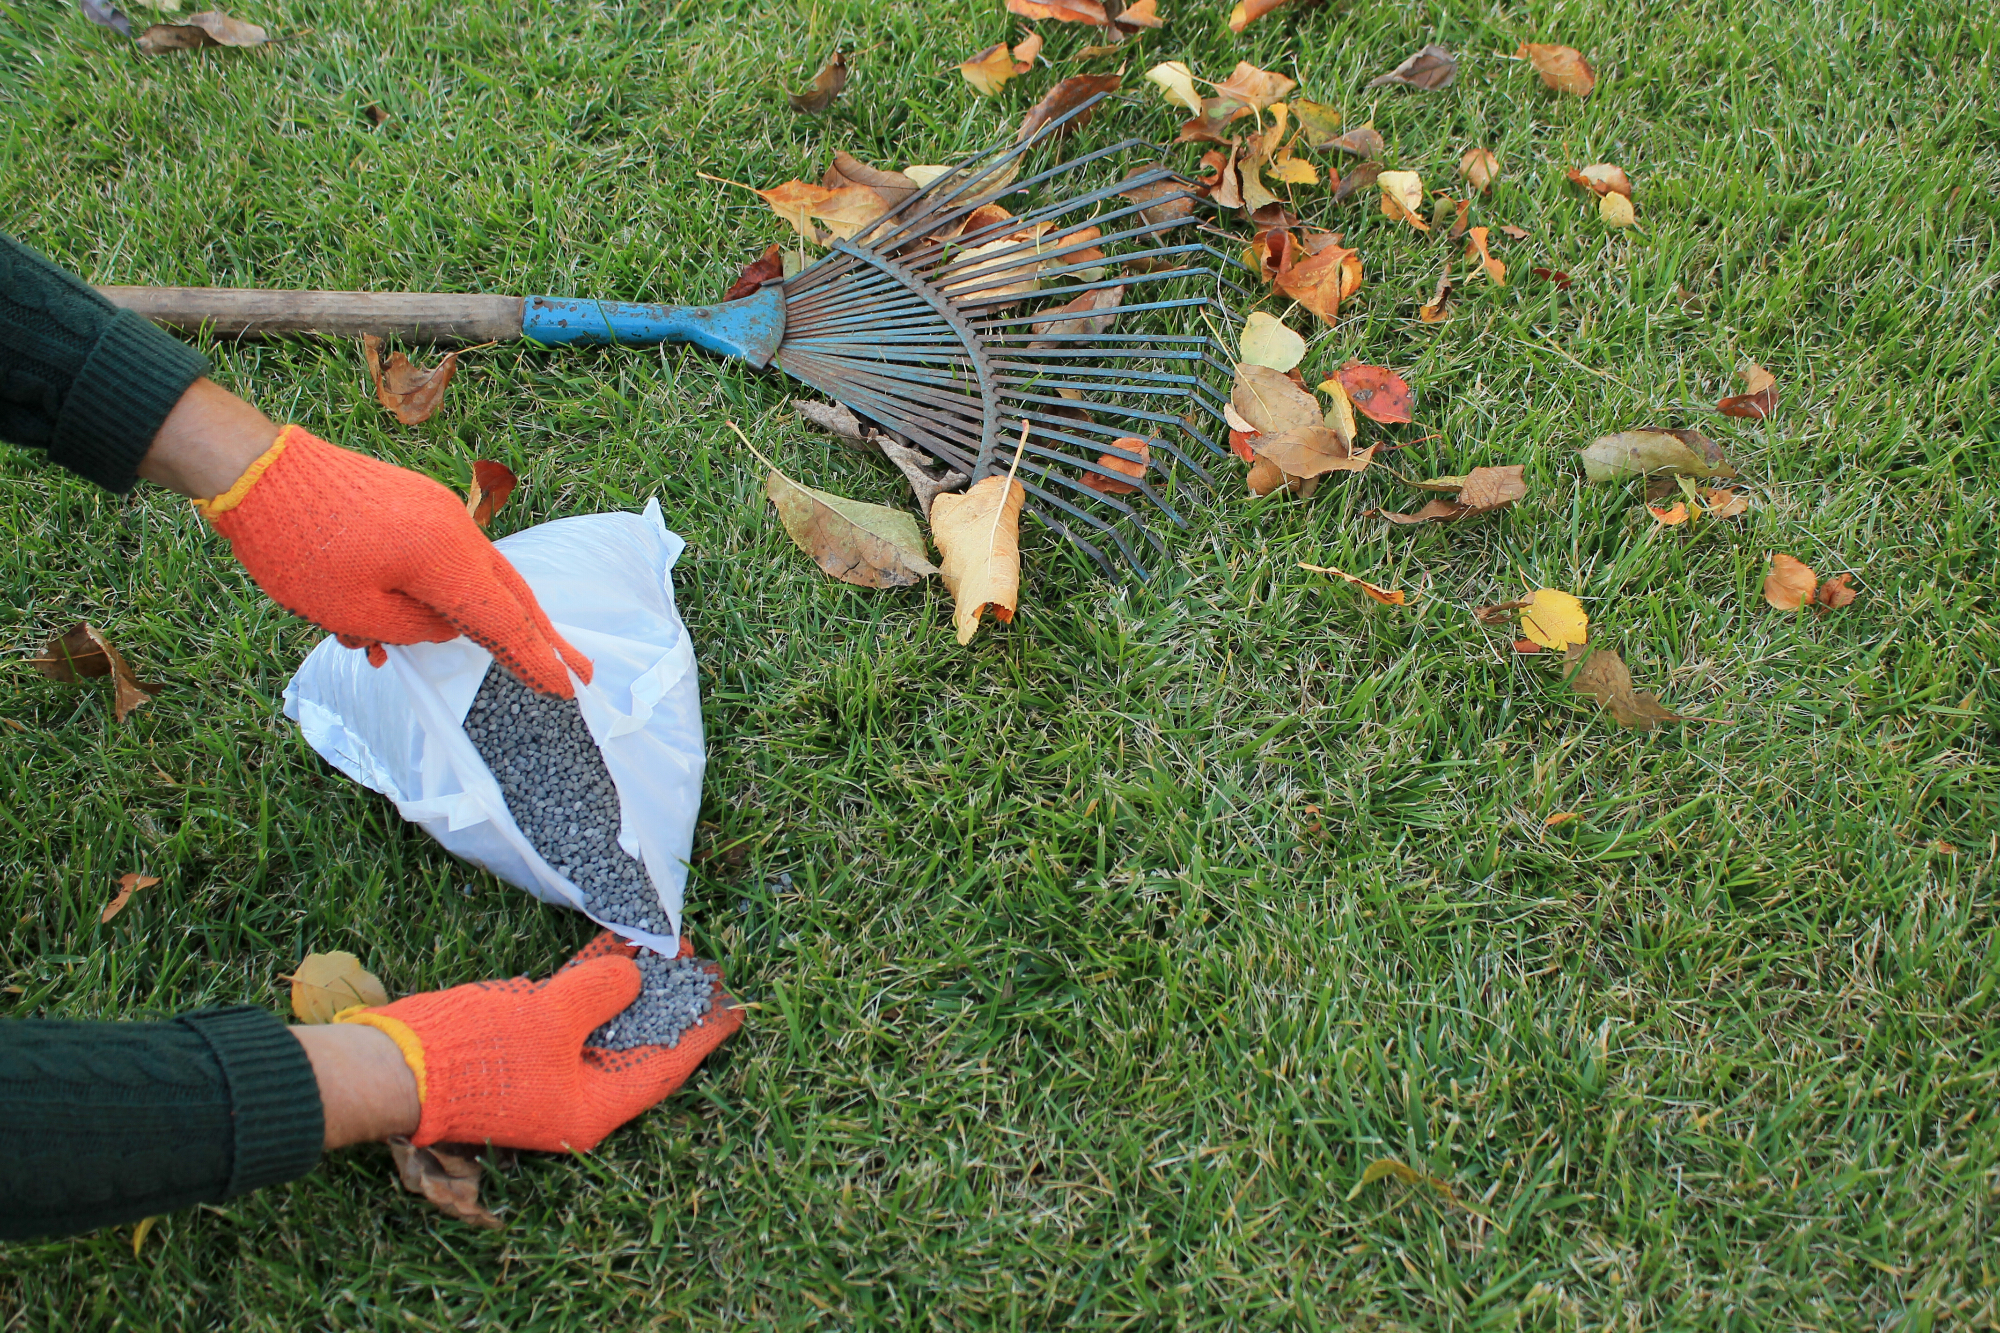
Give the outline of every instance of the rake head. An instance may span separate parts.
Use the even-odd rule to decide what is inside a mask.
[[[1212,481],[1203,460],[1227,455],[1224,415],[1232,359],[1203,326],[1231,318],[1218,293],[1231,284],[1205,262],[1228,259],[1201,243],[1170,244],[1167,233],[1188,221],[1196,195],[1170,169],[1155,165],[1098,188],[1081,188],[1115,154],[1153,146],[1132,138],[1018,180],[1023,156],[1090,112],[1102,93],[1012,145],[989,150],[911,195],[785,284],[785,334],[774,361],[784,370],[977,481],[1010,468],[1025,425],[1028,435],[1016,472],[1033,516],[1086,551],[1106,574],[1119,575],[1108,544],[1129,572],[1146,579],[1145,546],[1165,557],[1166,547],[1143,519],[1154,510],[1184,527],[1170,500],[1184,480]],[[1026,194],[1029,211],[1002,219],[982,205]],[[1094,309],[1056,310],[1087,296]],[[1143,440],[1145,456],[1118,441]]]

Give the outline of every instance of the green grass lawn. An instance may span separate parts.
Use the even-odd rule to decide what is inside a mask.
[[[1450,245],[1310,190],[1308,215],[1361,247],[1368,283],[1337,329],[1268,303],[1313,340],[1309,381],[1353,356],[1402,369],[1419,394],[1411,473],[1525,462],[1529,499],[1482,523],[1394,530],[1365,512],[1411,495],[1381,472],[1253,503],[1229,470],[1150,587],[1122,590],[1031,526],[1023,614],[960,650],[941,586],[877,593],[825,580],[776,526],[728,416],[802,481],[870,499],[907,498],[893,474],[796,427],[786,382],[682,350],[475,351],[435,419],[401,428],[375,405],[355,346],[311,341],[211,348],[221,381],[336,441],[460,482],[475,456],[503,459],[526,479],[501,528],[659,499],[690,547],[677,581],[702,664],[710,768],[704,862],[687,892],[692,937],[754,1005],[742,1031],[681,1094],[581,1159],[531,1157],[488,1190],[508,1228],[472,1231],[396,1189],[385,1150],[351,1151],[287,1188],[164,1218],[136,1260],[129,1230],[0,1249],[5,1329],[1976,1328],[2000,1320],[1996,853],[2000,853],[1999,411],[2000,27],[1983,5],[1819,3],[1328,5],[1227,32],[1225,0],[1161,0],[1168,17],[1082,144],[1172,130],[1143,66],[1180,57],[1211,78],[1248,58],[1386,134],[1389,161],[1442,188],[1465,147],[1491,145],[1507,165],[1486,213],[1534,234],[1496,248],[1518,281],[1469,287],[1444,326],[1414,319]],[[507,6],[236,0],[282,44],[149,60],[54,0],[13,0],[0,18],[0,226],[100,282],[482,290],[707,302],[783,227],[754,197],[698,178],[813,179],[835,147],[887,165],[943,161],[1000,137],[1095,38],[1045,23],[1054,63],[981,100],[950,67],[1013,28],[997,0],[776,5],[619,0]],[[178,499],[151,488],[119,500],[10,449],[2,452],[4,1011],[139,1019],[218,1002],[283,1003],[281,976],[308,950],[353,949],[397,992],[553,967],[588,925],[456,863],[310,752],[280,713],[279,689],[319,634],[273,609]],[[1648,423],[1699,425],[1741,465],[1757,507],[1745,519],[1658,530],[1626,487],[1584,484],[1572,453],[1595,435]],[[1573,590],[1641,684],[1703,722],[1625,733],[1468,610],[1540,585]],[[18,661],[77,618],[101,625],[166,693],[119,727],[103,689],[52,685]],[[1836,615],[1779,615],[1758,597],[1769,549],[1856,577],[1862,599]],[[1582,47],[1601,75],[1589,100],[1559,99],[1504,53],[1526,38]],[[1612,160],[1638,182],[1639,231],[1608,233],[1563,171]],[[1362,85],[1431,39],[1461,53],[1458,83],[1436,95]],[[1778,374],[1781,410],[1762,424],[1712,414],[1745,358]],[[829,117],[785,109],[837,43],[855,77]],[[1301,558],[1423,593],[1393,610],[1296,568]],[[1432,1172],[1459,1202],[1361,1174],[1383,1156]],[[111,924],[97,914],[125,870],[162,878]],[[1566,294],[1527,279],[1533,264],[1576,275]]]

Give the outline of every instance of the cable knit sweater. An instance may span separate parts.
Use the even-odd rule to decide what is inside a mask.
[[[137,315],[111,305],[88,284],[10,238],[0,234],[0,439],[46,450],[50,460],[112,491],[127,491],[162,422],[191,383],[207,372],[206,358]]]

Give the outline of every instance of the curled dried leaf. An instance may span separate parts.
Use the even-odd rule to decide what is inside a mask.
[[[1386,589],[1336,568],[1298,562],[1301,569],[1330,575],[1343,580],[1359,589],[1370,598],[1385,605],[1402,606],[1407,604],[1407,595],[1401,590]]]
[[[1752,361],[1747,363],[1741,374],[1746,388],[1742,394],[1726,397],[1718,403],[1718,410],[1725,415],[1762,421],[1775,409],[1777,393],[1775,376]]]
[[[101,912],[100,924],[108,923],[127,906],[135,892],[161,883],[157,877],[135,873],[128,873],[118,877],[118,891]]]
[[[1238,64],[1227,79],[1215,85],[1218,96],[1258,111],[1264,110],[1282,99],[1297,86],[1296,81],[1276,72],[1263,70],[1244,60]]]
[[[1169,103],[1183,107],[1199,117],[1204,111],[1203,100],[1196,88],[1191,70],[1183,61],[1169,61],[1158,64],[1147,70],[1144,77],[1159,86]]]
[[[1466,475],[1441,478],[1432,481],[1411,483],[1421,490],[1455,493],[1455,500],[1434,499],[1415,512],[1408,514],[1383,512],[1380,516],[1390,522],[1407,525],[1431,522],[1447,522],[1498,511],[1525,497],[1524,464],[1502,467],[1478,467]]]
[[[1340,305],[1358,291],[1363,281],[1362,263],[1358,252],[1342,246],[1338,234],[1316,233],[1308,236],[1296,246],[1287,246],[1280,252],[1278,269],[1273,278],[1278,290],[1300,303],[1329,325],[1337,320]]]
[[[1682,720],[1679,715],[1664,707],[1653,693],[1635,690],[1628,668],[1617,653],[1607,649],[1594,649],[1580,643],[1567,649],[1565,660],[1571,689],[1595,700],[1622,726],[1640,730],[1649,730],[1660,722]]]
[[[1567,174],[1567,179],[1599,196],[1615,192],[1630,197],[1634,191],[1629,178],[1622,168],[1605,162],[1570,170]]]
[[[1377,181],[1381,194],[1381,210],[1384,215],[1404,221],[1418,230],[1428,232],[1431,226],[1417,214],[1425,199],[1421,178],[1414,172],[1385,171],[1378,174]]]
[[[1082,104],[1097,96],[1117,90],[1122,85],[1122,78],[1116,74],[1104,75],[1078,75],[1062,80],[1026,113],[1017,131],[1017,142],[1029,139]],[[1093,106],[1063,123],[1057,134],[1066,135],[1087,125],[1097,108]]]
[[[136,39],[138,48],[148,54],[208,47],[253,47],[266,44],[270,39],[266,30],[259,25],[236,19],[219,9],[192,14],[177,23],[152,25]]]
[[[815,77],[810,88],[805,93],[787,93],[788,102],[794,111],[808,114],[824,112],[844,88],[848,78],[848,70],[843,53],[837,49]]]
[[[1592,482],[1619,480],[1641,475],[1662,474],[1709,478],[1731,478],[1738,474],[1724,459],[1718,447],[1700,432],[1684,429],[1641,428],[1599,438],[1581,452],[1586,479]]]
[[[932,501],[932,535],[942,555],[942,576],[954,599],[954,621],[959,644],[970,644],[987,610],[1003,623],[1011,622],[1018,606],[1020,577],[1019,518],[1027,494],[1018,482],[998,474],[986,478],[961,494],[940,494]]]
[[[1406,59],[1393,70],[1370,81],[1366,86],[1370,88],[1394,85],[1408,86],[1428,91],[1444,89],[1455,80],[1458,68],[1456,59],[1444,45],[1432,43],[1426,46]]]
[[[735,281],[726,291],[723,298],[725,302],[732,301],[755,294],[767,283],[781,279],[784,275],[784,257],[780,246],[773,242],[762,255],[745,266]]]
[[[400,351],[392,353],[385,368],[381,356],[383,341],[369,334],[362,339],[365,359],[376,389],[378,401],[406,425],[420,424],[434,414],[458,367],[458,352],[449,352],[437,366],[427,370],[416,366]]]
[[[1110,20],[1104,6],[1096,0],[1006,0],[1006,12],[1028,19],[1081,23],[1101,27],[1107,26]]]
[[[1366,159],[1378,156],[1386,146],[1383,136],[1370,124],[1352,130],[1333,139],[1327,147]]]
[[[113,682],[113,710],[115,719],[121,724],[138,708],[163,691],[165,687],[140,681],[124,657],[104,633],[88,623],[78,623],[48,641],[39,656],[30,660],[36,669],[53,680],[66,683],[109,675]]]
[[[1109,451],[1102,453],[1097,461],[1100,468],[1135,479],[1143,479],[1148,469],[1150,456],[1147,442],[1135,437],[1127,437],[1113,441]],[[1125,495],[1139,493],[1141,487],[1095,471],[1087,471],[1081,479],[1084,485],[1106,495]]]
[[[1850,586],[1852,575],[1843,573],[1827,581],[1820,586],[1814,597],[1815,603],[1819,606],[1829,608],[1839,608],[1850,604],[1858,597],[1858,592]]]
[[[423,1147],[414,1146],[407,1137],[397,1136],[388,1140],[400,1183],[407,1191],[425,1198],[449,1216],[483,1229],[503,1229],[504,1222],[484,1206],[479,1197],[480,1164],[477,1160],[481,1145],[438,1143]]]
[[[476,460],[472,465],[472,477],[466,503],[468,512],[479,527],[486,529],[517,487],[517,475],[503,464],[490,460]]]

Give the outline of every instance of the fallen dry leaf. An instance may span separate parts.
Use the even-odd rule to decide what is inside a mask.
[[[1321,0],[1238,0],[1232,9],[1228,19],[1228,26],[1232,32],[1240,34],[1251,22],[1288,3],[1297,3],[1297,7],[1303,9],[1317,4]]]
[[[830,577],[859,586],[879,588],[912,586],[940,570],[927,559],[927,550],[915,517],[900,509],[852,500],[798,484],[774,467],[767,476],[766,491],[790,537]]]
[[[1677,503],[1665,508],[1652,505],[1647,505],[1647,510],[1659,526],[1675,526],[1686,523],[1689,518],[1689,511],[1685,503]]]
[[[959,64],[957,68],[977,92],[988,96],[996,95],[1010,78],[1030,71],[1042,45],[1040,33],[1033,33],[1010,49],[1007,43],[1001,42]]]
[[[836,150],[829,166],[819,182],[822,187],[835,190],[860,185],[877,193],[892,208],[920,188],[917,182],[904,172],[887,170],[869,165],[843,150]]]
[[[1356,409],[1374,421],[1387,424],[1406,423],[1411,420],[1412,392],[1405,381],[1388,368],[1349,361],[1335,373]]]
[[[1817,576],[1811,568],[1787,554],[1773,552],[1770,557],[1771,564],[1763,585],[1763,598],[1773,608],[1784,611],[1795,611],[1814,598],[1817,585]]]
[[[989,608],[1001,623],[1011,623],[1018,605],[1020,577],[1019,518],[1027,493],[1013,478],[993,474],[961,494],[939,494],[932,503],[932,536],[941,553],[943,578],[954,599],[954,621],[959,645],[970,644]]]
[[[1340,245],[1340,235],[1329,233],[1315,233],[1283,251],[1274,279],[1277,289],[1298,302],[1328,324],[1336,322],[1340,305],[1359,290],[1363,280],[1362,263],[1358,252]]]
[[[1366,159],[1375,157],[1383,151],[1386,145],[1382,135],[1370,123],[1334,138],[1328,147]]]
[[[391,354],[385,370],[381,357],[382,339],[369,334],[362,339],[365,359],[380,403],[406,425],[420,424],[431,416],[440,404],[444,391],[454,376],[458,365],[458,352],[450,352],[430,371],[416,367],[400,350]]]
[[[924,518],[928,523],[935,496],[960,490],[968,483],[966,475],[937,461],[928,454],[882,432],[871,432],[870,439],[907,479],[918,502]]]
[[[1389,590],[1335,568],[1315,565],[1304,562],[1298,562],[1301,569],[1335,576],[1358,588],[1371,598],[1385,605],[1402,606],[1407,602],[1406,594],[1401,590]]]
[[[1630,197],[1614,192],[1603,195],[1599,201],[1599,216],[1609,227],[1624,228],[1636,225],[1636,216]]]
[[[1529,639],[1521,638],[1514,641],[1512,648],[1518,655],[1530,655],[1537,654],[1543,651],[1542,646]]]
[[[1471,148],[1462,155],[1458,168],[1458,173],[1475,191],[1488,192],[1501,175],[1501,164],[1496,155],[1486,148]]]
[[[1209,142],[1225,145],[1233,143],[1225,133],[1228,126],[1238,120],[1252,115],[1250,108],[1225,98],[1211,98],[1203,101],[1197,109],[1197,115],[1181,124],[1175,142]]]
[[[1549,816],[1543,821],[1544,828],[1554,827],[1576,819],[1580,817],[1580,812],[1574,811],[1557,812]]]
[[[1533,598],[1504,601],[1500,603],[1483,605],[1475,608],[1473,614],[1481,625],[1489,627],[1498,627],[1507,623],[1513,619],[1513,613],[1531,604]]]
[[[1525,497],[1524,464],[1500,467],[1477,467],[1466,475],[1440,478],[1431,481],[1407,483],[1421,490],[1455,494],[1455,499],[1434,499],[1412,514],[1382,512],[1380,516],[1386,520],[1405,525],[1432,522],[1447,522],[1497,511]]]
[[[1370,1162],[1364,1170],[1360,1179],[1346,1197],[1350,1201],[1357,1198],[1367,1186],[1379,1180],[1392,1177],[1411,1187],[1428,1187],[1442,1197],[1444,1201],[1482,1219],[1490,1220],[1480,1208],[1459,1198],[1447,1182],[1429,1174],[1415,1169],[1394,1158],[1382,1158]]]
[[[407,1137],[397,1136],[387,1139],[401,1184],[409,1192],[422,1196],[451,1217],[484,1229],[502,1229],[505,1224],[479,1201],[480,1164],[477,1159],[483,1145],[438,1143],[422,1147],[414,1146]]]
[[[1268,367],[1245,362],[1236,366],[1229,407],[1252,433],[1274,435],[1322,421],[1320,409],[1313,396],[1284,373]]]
[[[806,93],[787,93],[787,99],[794,111],[804,113],[819,113],[825,111],[844,88],[848,78],[848,70],[843,53],[837,49],[814,78],[811,88]]]
[[[814,218],[824,221],[832,234],[844,238],[850,237],[888,212],[893,202],[873,186],[853,184],[834,186],[794,180],[769,189],[758,189],[754,191],[802,237],[815,243],[823,243],[825,239],[811,223]]]
[[[1162,62],[1147,70],[1144,77],[1159,86],[1169,103],[1183,107],[1199,117],[1204,111],[1203,100],[1196,88],[1191,70],[1183,61]]]
[[[1528,230],[1513,224],[1507,224],[1500,227],[1501,232],[1509,238],[1517,240],[1527,239],[1531,234]],[[1540,271],[1547,273],[1546,269]]]
[[[1145,441],[1134,436],[1114,440],[1109,448],[1117,452],[1103,452],[1097,461],[1100,467],[1137,479],[1145,477],[1149,462],[1149,450]],[[1097,472],[1086,472],[1081,480],[1084,485],[1107,495],[1123,495],[1140,493],[1140,487]],[[1126,453],[1137,457],[1125,457]]]
[[[1709,517],[1728,518],[1740,516],[1750,509],[1750,501],[1747,495],[1725,488],[1716,488],[1705,491],[1703,497],[1703,510]]]
[[[1192,218],[1196,208],[1196,200],[1190,197],[1186,186],[1176,181],[1158,181],[1150,184],[1133,186],[1120,192],[1120,197],[1143,205],[1139,215],[1148,225],[1174,225]]]
[[[1618,193],[1630,198],[1633,192],[1631,182],[1621,167],[1600,162],[1567,172],[1567,179],[1601,197],[1610,193]]]
[[[1419,230],[1428,232],[1431,226],[1416,213],[1423,203],[1424,191],[1420,177],[1415,172],[1385,171],[1378,174],[1377,181],[1381,194],[1381,210],[1384,215],[1404,221]]]
[[[1353,451],[1351,438],[1343,438],[1335,429],[1321,421],[1312,421],[1281,432],[1257,435],[1252,444],[1254,458],[1271,462],[1288,480],[1319,477],[1334,472],[1358,472],[1368,467],[1375,451],[1374,446],[1358,451]]]
[[[1370,81],[1366,86],[1372,88],[1393,85],[1408,86],[1428,91],[1439,90],[1450,85],[1456,79],[1457,60],[1443,45],[1432,43],[1407,58],[1393,70]]]
[[[486,528],[514,491],[518,480],[515,473],[503,464],[489,460],[476,460],[472,465],[472,478],[466,502],[467,511],[479,527]]]
[[[1257,111],[1262,111],[1282,99],[1297,86],[1296,81],[1276,72],[1262,70],[1243,60],[1235,68],[1227,79],[1215,85],[1216,92],[1220,96]]]
[[[1827,581],[1820,586],[1814,597],[1815,603],[1820,606],[1831,608],[1843,607],[1852,603],[1859,594],[1850,585],[1852,574],[1841,574]]]
[[[722,297],[725,302],[737,300],[754,294],[766,284],[784,277],[784,262],[781,247],[773,242],[762,255],[745,266],[738,277]]]
[[[126,873],[118,879],[118,891],[101,912],[100,923],[108,923],[125,908],[136,891],[154,886],[162,882],[156,877],[134,873]]]
[[[1274,317],[1262,311],[1250,313],[1240,340],[1240,355],[1244,362],[1281,371],[1289,371],[1303,359],[1306,349],[1305,340]]]
[[[1418,315],[1421,321],[1427,323],[1442,322],[1446,317],[1445,306],[1453,285],[1448,271],[1440,274],[1430,301],[1419,307]]]
[[[388,1004],[388,997],[379,980],[361,966],[355,955],[344,950],[324,953],[308,953],[291,976],[291,1006],[294,1017],[301,1023],[313,1024],[330,1023],[339,1012],[358,1005],[375,1006]]]
[[[1062,80],[1026,113],[1017,132],[1017,142],[1026,140],[1091,98],[1114,91],[1122,85],[1122,77],[1116,74],[1103,75],[1078,75]],[[1063,124],[1056,134],[1065,135],[1086,126],[1097,109],[1093,107],[1078,114]]]
[[[136,1224],[132,1239],[132,1250],[135,1259],[139,1257],[145,1241],[158,1222],[158,1216],[150,1216],[142,1219]]]
[[[1620,726],[1648,731],[1659,722],[1681,720],[1679,715],[1664,707],[1653,693],[1635,691],[1629,671],[1617,653],[1607,649],[1593,649],[1579,641],[1567,649],[1565,661],[1572,689],[1597,701]]]
[[[1753,362],[1747,364],[1742,372],[1745,388],[1744,393],[1724,398],[1718,404],[1718,409],[1723,415],[1758,420],[1764,420],[1776,407],[1776,379],[1770,372]]]
[[[1560,651],[1587,640],[1588,616],[1577,598],[1565,591],[1543,588],[1531,594],[1521,612],[1522,631],[1528,639],[1542,647]]]
[[[1131,0],[1111,19],[1114,27],[1131,31],[1139,29],[1157,29],[1163,27],[1165,21],[1157,13],[1157,0]]]
[[[1580,452],[1587,481],[1593,482],[1609,481],[1656,473],[1708,478],[1736,477],[1736,469],[1725,462],[1719,449],[1701,432],[1683,429],[1642,428],[1601,437]]]
[[[1558,289],[1568,289],[1572,283],[1572,278],[1567,272],[1541,267],[1533,267],[1532,272],[1536,276],[1552,282]]]
[[[271,39],[263,27],[234,18],[219,9],[196,13],[172,24],[154,24],[137,38],[137,48],[148,54],[216,46],[242,48],[263,45]]]
[[[1300,141],[1309,148],[1319,150],[1332,148],[1338,137],[1338,129],[1342,122],[1342,116],[1334,107],[1301,97],[1290,99],[1287,104],[1298,124]]]
[[[1096,0],[1006,0],[1006,12],[1028,19],[1083,23],[1101,27],[1109,25],[1109,17],[1103,5]]]
[[[1041,312],[1045,317],[1035,321],[1030,327],[1035,340],[1030,342],[1029,349],[1055,349],[1061,341],[1091,337],[1106,331],[1115,324],[1125,288],[1121,285],[1087,291],[1060,306]]]
[[[1492,257],[1487,246],[1488,227],[1471,227],[1467,233],[1468,243],[1464,258],[1478,260],[1484,272],[1496,285],[1505,286],[1506,269],[1504,263]]]
[[[1547,86],[1554,90],[1586,97],[1594,89],[1595,73],[1580,52],[1568,46],[1521,43],[1514,55],[1528,59]]]
[[[45,676],[63,683],[110,675],[114,686],[114,717],[121,724],[138,708],[163,691],[165,687],[141,682],[120,652],[101,631],[87,623],[79,623],[49,640],[38,657],[29,661]]]
[[[866,446],[870,441],[870,437],[855,414],[843,404],[820,402],[815,400],[795,399],[793,405],[802,419],[807,423],[851,443]]]
[[[1324,422],[1350,443],[1358,437],[1358,425],[1350,397],[1337,378],[1329,378],[1318,386],[1321,392],[1328,394],[1329,404],[1324,417]]]

